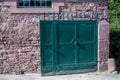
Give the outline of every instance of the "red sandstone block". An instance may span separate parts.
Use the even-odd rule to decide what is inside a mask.
[[[109,56],[109,41],[99,41],[99,53],[98,51],[99,55],[99,61],[107,61]]]
[[[99,51],[105,51],[105,52],[109,51],[109,41],[105,41],[99,40]]]
[[[102,62],[104,63],[99,64],[99,71],[101,72],[109,70],[108,69],[108,63],[106,62]]]
[[[104,21],[100,21],[98,28],[99,26],[98,30],[99,28],[99,40],[109,40],[109,23],[107,21],[103,20]]]

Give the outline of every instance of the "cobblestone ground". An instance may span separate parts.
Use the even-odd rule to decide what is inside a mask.
[[[99,75],[81,75],[83,76],[77,75],[71,75],[57,76],[42,77],[41,76],[37,74],[38,75],[0,75],[0,80],[120,80],[120,74],[113,74]]]

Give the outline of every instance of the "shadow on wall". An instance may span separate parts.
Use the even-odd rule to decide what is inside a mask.
[[[113,58],[114,58],[116,62],[116,67],[120,67],[120,30],[116,29],[118,30],[114,30],[110,32],[110,56],[108,57]]]

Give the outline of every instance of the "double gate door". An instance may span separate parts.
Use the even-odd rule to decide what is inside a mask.
[[[41,57],[41,71],[42,75],[56,75],[61,74],[78,73],[95,71],[97,70],[97,49],[98,31],[97,20],[88,20],[72,21],[68,21],[55,20],[51,21],[40,21],[40,39]]]

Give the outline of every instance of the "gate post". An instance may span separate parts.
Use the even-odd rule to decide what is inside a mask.
[[[108,65],[109,51],[109,31],[110,33],[109,23],[105,20],[103,20],[99,22],[98,27],[98,71],[101,72],[109,70],[108,69]]]

